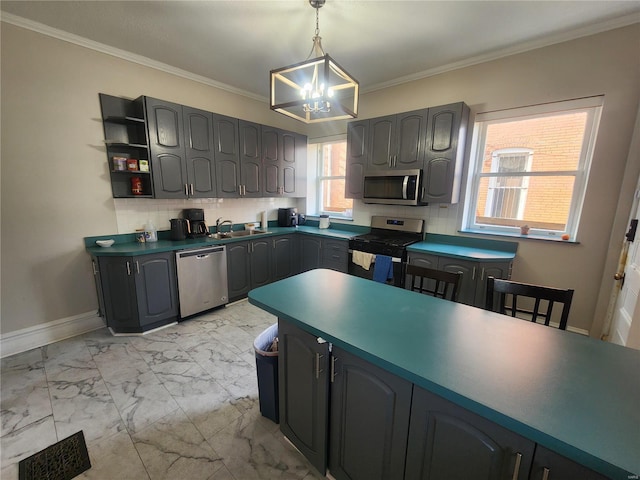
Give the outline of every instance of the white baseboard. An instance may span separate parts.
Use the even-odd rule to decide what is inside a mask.
[[[2,358],[46,345],[101,328],[105,327],[105,321],[99,316],[97,311],[93,311],[66,318],[56,320],[46,323],[7,333],[0,336],[0,358]]]

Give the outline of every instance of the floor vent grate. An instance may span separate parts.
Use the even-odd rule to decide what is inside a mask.
[[[67,438],[60,441],[29,457],[24,459],[19,462],[19,480],[39,480],[43,479],[52,480],[70,480],[91,467],[83,432],[80,431]]]

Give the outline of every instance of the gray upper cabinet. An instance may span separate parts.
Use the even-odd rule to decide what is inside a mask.
[[[460,101],[459,103],[430,108],[428,112],[428,118],[424,167],[424,177],[423,184],[424,190],[423,201],[437,203],[458,203],[459,197],[465,146],[469,116],[469,107]]]
[[[371,119],[369,125],[368,168],[375,169],[399,169],[422,168],[422,164],[427,120],[427,109],[415,111]]]
[[[363,197],[363,186],[364,174],[367,163],[367,145],[369,134],[369,120],[360,120],[358,121],[350,122],[347,127],[347,152],[346,167],[345,198],[352,198],[357,199]]]
[[[306,136],[263,125],[261,129],[262,133],[262,153],[264,176],[263,195],[270,197],[282,196],[287,197],[300,197],[305,195],[306,152],[307,142]]]
[[[216,189],[217,197],[238,197],[240,184],[239,125],[238,119],[217,114],[213,114],[213,119],[214,155],[216,170]]]
[[[423,169],[422,194],[421,202],[426,203],[458,203],[459,197],[469,115],[469,107],[462,102],[453,104],[413,111],[369,119],[350,122],[347,128],[347,161],[345,194],[346,198],[362,198],[364,176],[367,170]]]
[[[185,134],[186,161],[187,173],[187,185],[186,192],[189,197],[202,198],[216,197],[216,170],[214,154],[214,131],[212,125],[213,117],[212,113],[188,107],[183,107],[183,114]]]
[[[240,149],[240,172],[239,193],[241,197],[262,197],[262,177],[263,173],[262,162],[262,139],[261,126],[255,123],[239,120],[239,127]]]
[[[181,105],[152,98],[145,96],[145,104],[147,113],[151,160],[151,168],[153,176],[155,198],[186,198],[188,181],[187,179],[186,152],[184,141],[183,110]]]

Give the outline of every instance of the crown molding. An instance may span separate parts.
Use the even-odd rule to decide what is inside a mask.
[[[640,23],[640,13],[637,13],[602,22],[585,27],[575,29],[509,47],[430,69],[420,72],[373,85],[365,89],[361,89],[361,93],[368,93],[441,74],[510,56],[592,35],[638,23]]]
[[[207,77],[201,76],[151,59],[146,57],[113,47],[76,35],[18,16],[1,11],[1,21],[70,43],[134,63],[200,83],[261,102],[268,102],[268,98],[216,81]]]

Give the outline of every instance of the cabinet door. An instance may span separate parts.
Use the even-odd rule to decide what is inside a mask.
[[[347,149],[345,189],[345,198],[363,198],[363,185],[364,173],[367,162],[367,157],[366,159],[369,125],[369,120],[350,122],[347,127]]]
[[[178,303],[175,255],[172,251],[167,253],[153,254],[134,257],[136,294],[138,309],[138,321],[143,330],[156,327],[176,320],[179,312]]]
[[[263,238],[263,239],[251,241],[250,245],[251,267],[251,288],[254,288],[265,285],[271,282],[271,270],[270,266],[271,256],[271,243],[269,239]]]
[[[370,119],[369,130],[368,155],[368,168],[391,168],[391,160],[395,150],[396,115],[388,116]]]
[[[98,312],[99,315],[106,318],[106,313],[102,282],[100,274],[100,269],[98,257],[92,255],[91,257],[93,276],[94,274],[94,279],[99,307]]]
[[[183,111],[181,105],[146,97],[145,101],[147,112],[152,171],[154,187],[154,197],[159,198],[185,198],[187,194],[187,175],[185,154],[183,119]]]
[[[330,408],[329,471],[338,480],[372,480],[403,479],[404,471],[412,389],[411,383],[373,365],[334,346],[332,354],[332,360],[335,377],[331,379]]]
[[[424,169],[425,173],[423,182],[424,192],[423,201],[438,203],[457,203],[459,194],[469,109],[464,103],[458,103],[428,109],[428,116]]]
[[[234,301],[245,297],[251,287],[251,269],[249,247],[249,242],[240,242],[236,243],[231,243],[226,246],[227,255],[228,287],[230,301]]]
[[[531,441],[497,425],[415,385],[411,410],[411,423],[407,445],[406,470],[405,480],[465,480],[472,479],[501,480],[526,479],[531,466],[535,444]]]
[[[397,115],[396,148],[392,165],[395,168],[403,169],[414,168],[422,168],[424,155],[424,142],[426,134],[427,110],[419,110]]]
[[[262,140],[262,150],[263,174],[264,182],[262,190],[264,195],[274,197],[280,195],[280,181],[282,165],[282,134],[277,128],[269,127],[263,125],[261,128]]]
[[[307,150],[307,137],[303,135],[292,132],[283,132],[281,141],[282,149],[280,175],[279,183],[280,185],[280,195],[288,197],[304,197],[306,194],[306,172]]]
[[[500,262],[496,263],[484,263],[480,265],[480,275],[476,285],[475,306],[482,308],[485,308],[486,298],[486,293],[487,277],[492,276],[499,279],[509,279],[511,275],[512,262]]]
[[[438,269],[451,272],[461,272],[462,275],[458,292],[457,302],[475,306],[476,298],[477,283],[480,275],[480,270],[477,262],[463,260],[451,257],[439,257],[438,262]]]
[[[217,196],[222,198],[227,197],[239,197],[240,173],[239,138],[238,125],[238,119],[216,114],[213,114],[214,150],[214,155],[216,167],[216,184]]]
[[[579,464],[541,446],[537,445],[529,478],[529,480],[551,480],[555,479],[568,480],[606,480],[609,478],[599,474]]]
[[[318,268],[320,268],[322,264],[322,239],[308,235],[301,235],[299,240],[301,252],[301,270],[302,272]]]
[[[242,188],[241,196],[250,197],[258,197],[262,196],[262,177],[263,171],[262,164],[261,125],[240,120],[239,125],[240,149],[240,176]]]
[[[203,198],[216,198],[216,174],[213,145],[213,136],[212,113],[188,107],[183,107],[187,173],[188,192],[190,197]]]
[[[273,238],[272,265],[273,280],[277,281],[299,273],[299,257],[297,237],[295,234]]]
[[[135,281],[133,275],[134,267],[132,257],[99,257],[99,270],[105,305],[105,315],[107,324],[114,332],[123,333],[139,332],[138,315],[138,303],[136,297]]]
[[[326,473],[327,451],[328,406],[328,374],[329,352],[327,343],[319,343],[316,337],[279,318],[278,334],[279,338],[279,356],[278,363],[279,385],[279,410],[280,428],[283,433],[322,475]]]

